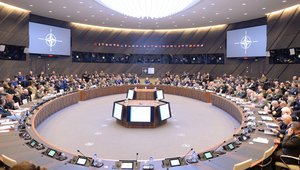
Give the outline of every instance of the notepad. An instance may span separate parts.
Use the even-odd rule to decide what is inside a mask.
[[[274,119],[272,117],[268,116],[261,116],[261,119],[265,121],[272,121]]]
[[[254,142],[266,144],[268,144],[269,140],[266,138],[256,137],[258,138],[254,138],[253,141]]]
[[[276,124],[277,123],[271,122],[265,122],[265,125],[270,128],[278,128],[280,126]]]
[[[4,130],[13,129],[15,127],[12,125],[7,125],[5,126],[0,126],[0,130]]]
[[[258,111],[258,114],[261,115],[266,115],[269,114],[265,111]]]

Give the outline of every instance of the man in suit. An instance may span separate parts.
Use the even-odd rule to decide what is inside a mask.
[[[13,120],[17,120],[18,117],[14,115],[9,111],[5,109],[4,110],[4,106],[6,103],[5,99],[1,98],[0,99],[0,118],[7,118]]]
[[[273,159],[276,163],[276,161],[281,161],[280,158],[281,155],[287,155],[297,157],[299,157],[300,153],[300,122],[298,121],[293,121],[291,128],[289,128],[287,133],[281,142],[280,143],[280,139],[276,139],[275,138],[274,143],[279,145],[279,149],[274,152],[273,155]],[[291,161],[289,162],[288,159],[286,163],[290,164],[294,164],[298,162],[293,162]]]
[[[278,101],[274,100],[271,102],[271,110],[270,108],[271,112],[271,114],[274,115],[272,116],[276,118],[281,117],[281,108]]]

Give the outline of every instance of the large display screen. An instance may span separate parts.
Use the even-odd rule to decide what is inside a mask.
[[[149,107],[144,106],[146,107],[136,106],[131,106],[130,109],[130,122],[151,122],[151,109],[150,105]]]
[[[165,103],[167,104],[161,105],[159,106],[159,110],[161,121],[165,120],[171,117],[171,113],[169,103]]]
[[[156,100],[160,100],[164,99],[164,95],[163,90],[157,90],[156,93]]]
[[[67,29],[53,26],[29,22],[29,52],[35,54],[39,54],[60,55],[65,55],[70,56],[71,38],[71,33],[70,29]]]
[[[262,25],[264,26],[259,26],[246,28],[242,29],[227,31],[227,56],[228,58],[239,57],[261,57],[266,56],[267,36],[267,29],[266,25]]]
[[[134,99],[134,90],[130,90],[132,89],[128,90],[127,97],[126,98],[131,100]]]
[[[112,116],[117,119],[122,120],[122,117],[123,105],[122,105],[118,103],[114,103],[113,111],[113,115]]]

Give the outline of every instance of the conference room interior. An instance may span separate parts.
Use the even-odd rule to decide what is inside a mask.
[[[243,0],[235,0],[231,2],[223,0],[203,0],[173,2],[166,0],[161,4],[156,0],[147,0],[112,3],[104,0],[57,0],[37,1],[0,0],[0,169],[56,169],[60,170],[93,169],[208,169],[239,169],[300,169],[300,5],[298,0],[266,0],[252,2]],[[164,5],[163,12],[156,6],[146,10],[150,5]],[[180,6],[181,10],[169,12],[173,9]],[[132,10],[115,11],[125,8]]]

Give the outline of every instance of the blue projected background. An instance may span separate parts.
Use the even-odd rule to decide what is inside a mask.
[[[248,28],[229,31],[227,33],[227,56],[228,58],[233,57],[259,57],[266,56],[267,35],[267,29],[266,25],[262,25],[264,26],[250,27]]]
[[[52,26],[30,22],[29,23],[29,53],[40,54],[62,55],[70,55],[70,49],[71,33],[70,29],[68,29]]]

